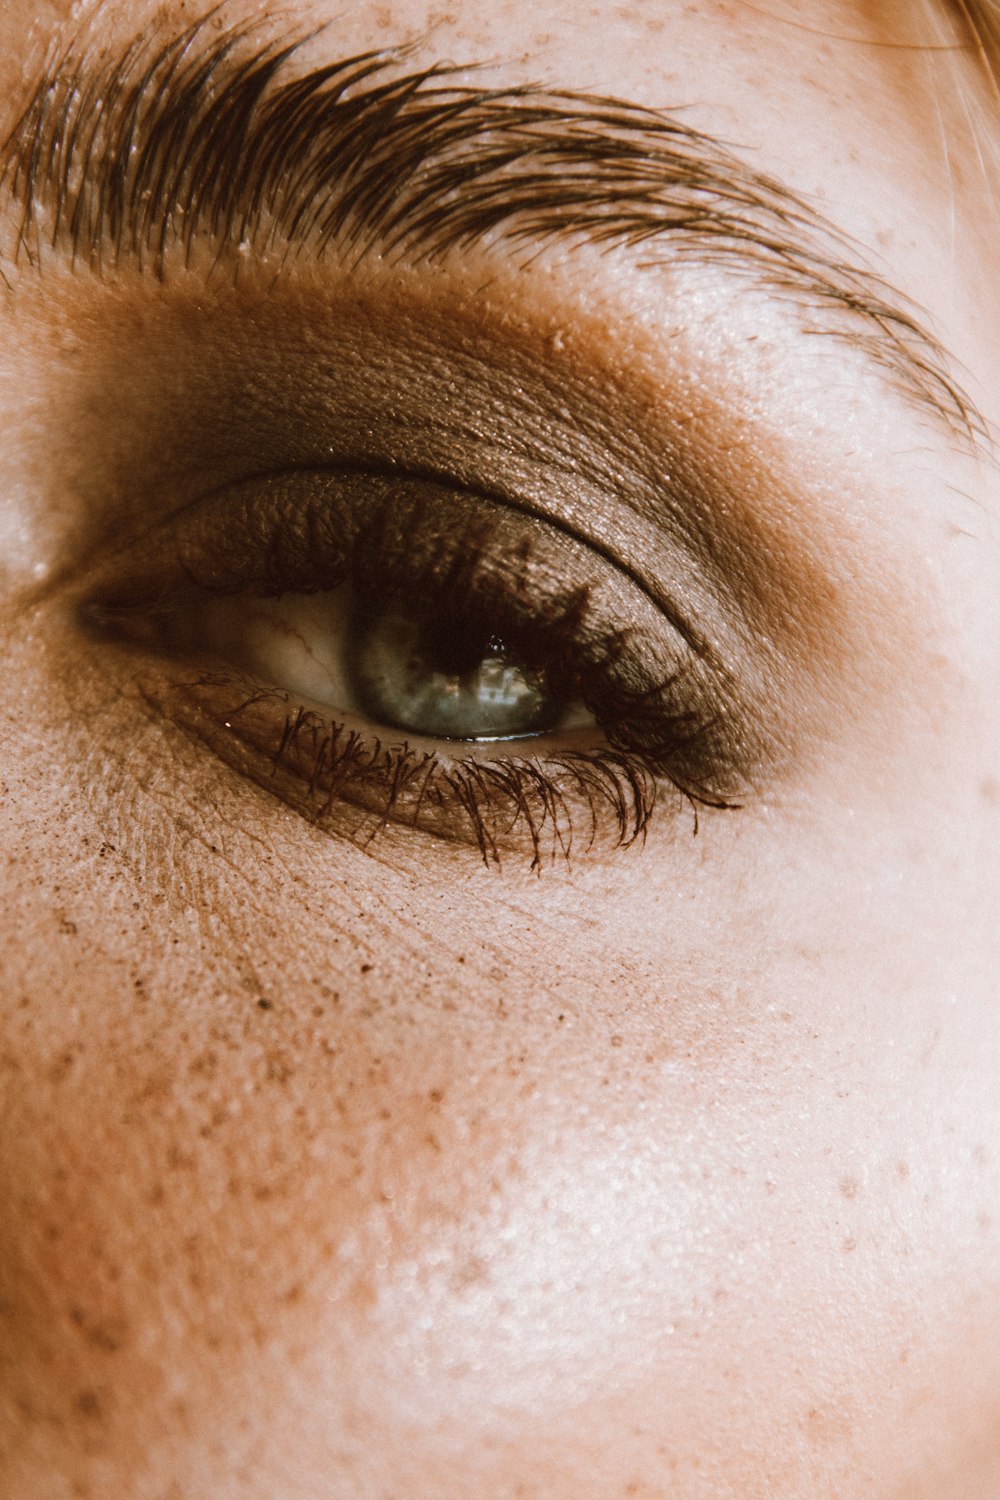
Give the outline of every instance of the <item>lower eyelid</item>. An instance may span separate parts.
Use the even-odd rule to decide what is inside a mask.
[[[161,671],[139,673],[134,685],[147,705],[214,752],[223,762],[323,830],[364,846],[394,830],[403,836],[429,836],[437,843],[475,848],[485,864],[500,866],[508,855],[527,857],[532,867],[593,849],[642,846],[656,805],[668,788],[640,759],[611,749],[594,728],[571,732],[558,743],[542,742],[534,755],[496,755],[497,746],[454,744],[448,747],[393,735],[382,737],[346,718],[334,719],[284,693],[241,676],[206,672],[194,677]]]

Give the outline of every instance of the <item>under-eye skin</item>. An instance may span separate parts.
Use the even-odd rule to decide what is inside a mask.
[[[734,807],[744,791],[751,738],[734,705],[732,687],[709,646],[676,625],[636,578],[570,531],[465,489],[405,474],[307,471],[265,476],[194,504],[146,541],[119,553],[89,590],[85,616],[102,635],[160,665],[144,676],[143,692],[228,762],[316,822],[363,842],[390,825],[474,845],[491,864],[507,850],[526,849],[534,863],[599,845],[641,845],[655,808]]]

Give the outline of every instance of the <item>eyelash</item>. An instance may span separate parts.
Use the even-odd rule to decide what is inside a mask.
[[[517,509],[430,479],[370,474],[265,476],[232,497],[197,506],[142,555],[120,558],[107,585],[96,590],[87,611],[91,625],[162,656],[198,654],[197,609],[206,599],[325,591],[347,578],[371,597],[422,602],[423,612],[443,611],[456,628],[488,619],[530,666],[544,668],[564,696],[583,699],[604,735],[604,744],[582,749],[556,745],[536,754],[450,754],[371,727],[361,728],[236,671],[205,671],[178,684],[145,687],[144,692],[227,761],[320,825],[365,844],[392,826],[474,845],[487,865],[499,865],[506,851],[526,850],[533,868],[606,840],[619,849],[642,844],[665,789],[693,808],[696,832],[699,806],[734,807],[731,735],[724,731],[726,716],[700,679],[704,661],[683,642],[637,584],[589,544]],[[290,503],[287,489],[320,485],[311,503]],[[626,591],[618,613],[601,596]],[[661,639],[652,637],[649,616],[656,618]]]
[[[197,730],[218,750],[220,726],[238,736],[241,749],[258,748],[266,764],[266,774],[257,778],[314,821],[366,845],[393,824],[452,840],[474,843],[485,865],[500,867],[504,852],[525,849],[535,871],[547,860],[567,859],[579,848],[579,812],[585,810],[589,826],[582,846],[589,850],[603,833],[610,833],[612,846],[623,849],[644,842],[661,786],[641,757],[607,749],[553,753],[542,756],[448,757],[350,727],[303,706],[279,690],[254,688],[233,707],[213,713],[213,728]],[[236,685],[232,676],[206,674],[186,685],[195,699],[200,695],[224,702]]]

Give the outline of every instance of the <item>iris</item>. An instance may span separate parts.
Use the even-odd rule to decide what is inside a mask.
[[[421,620],[394,607],[379,612],[367,611],[356,621],[352,634],[351,670],[358,699],[374,720],[429,737],[472,740],[508,739],[534,735],[557,726],[566,708],[549,687],[544,672],[524,664],[489,627],[470,628],[439,619]]]

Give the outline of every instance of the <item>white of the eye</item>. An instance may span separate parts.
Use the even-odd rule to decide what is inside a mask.
[[[268,599],[217,599],[205,611],[206,645],[244,671],[303,699],[344,709],[351,708],[353,695],[343,663],[343,649],[349,628],[350,602],[347,588],[309,595],[290,594]]]

